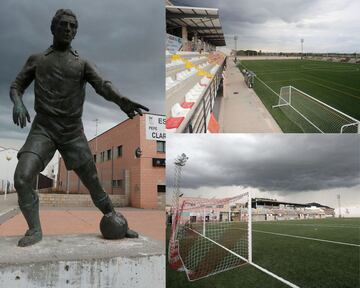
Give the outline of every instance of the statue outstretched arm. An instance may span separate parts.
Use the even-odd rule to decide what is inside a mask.
[[[86,81],[90,83],[95,90],[97,94],[101,95],[107,100],[112,102],[118,105],[122,111],[124,111],[131,120],[137,113],[142,116],[142,110],[149,111],[148,108],[138,103],[134,102],[123,96],[120,93],[115,87],[113,87],[112,83],[103,79],[99,74],[94,66],[87,62],[85,68],[85,73]]]
[[[26,126],[27,121],[31,122],[29,114],[24,104],[23,105],[22,97],[26,88],[31,84],[35,77],[35,66],[36,56],[30,56],[26,63],[16,78],[12,83],[10,89],[10,97],[14,105],[13,108],[13,122],[22,128]]]

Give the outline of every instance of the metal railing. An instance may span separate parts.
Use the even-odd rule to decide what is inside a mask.
[[[207,126],[209,117],[211,112],[212,112],[219,87],[223,79],[222,75],[226,61],[225,57],[224,60],[209,84],[202,96],[200,100],[194,106],[189,113],[189,116],[183,122],[179,127],[178,132],[183,133],[207,133]]]

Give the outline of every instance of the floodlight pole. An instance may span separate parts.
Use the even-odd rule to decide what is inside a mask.
[[[4,196],[4,200],[6,200],[8,191],[8,173],[6,173],[5,190]],[[13,158],[9,155],[6,156],[7,163],[9,163],[9,161]]]
[[[179,210],[179,206],[180,190],[180,184],[182,169],[185,165],[188,158],[184,152],[175,159],[174,165],[175,163],[174,183],[173,199],[173,203],[172,204],[177,214]],[[175,216],[177,215],[173,215],[173,217]]]
[[[302,37],[301,42],[301,59],[303,59],[303,46],[304,40]]]
[[[234,35],[235,47],[235,64],[237,61],[237,44],[238,36],[236,35]]]
[[[97,154],[97,141],[98,141],[97,137],[98,131],[98,127],[99,119],[97,118],[93,120],[95,121],[95,129],[96,130],[95,133],[95,154]]]
[[[339,194],[337,195],[339,210],[339,218],[342,218],[341,211],[341,195]]]

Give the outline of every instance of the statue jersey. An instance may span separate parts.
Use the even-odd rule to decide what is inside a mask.
[[[35,94],[35,110],[37,114],[34,119],[28,136],[25,143],[18,153],[18,159],[22,153],[29,152],[33,153],[39,156],[44,169],[58,149],[62,156],[68,170],[73,170],[93,160],[91,151],[84,133],[83,126],[81,118],[85,96],[85,86],[88,81],[98,93],[107,99],[112,88],[110,82],[102,79],[93,65],[81,58],[75,50],[69,49],[65,51],[58,51],[50,47],[45,52],[30,56],[26,63],[12,84],[10,89],[16,89],[21,96],[30,83],[35,80],[34,90]]]
[[[35,80],[34,90],[35,96],[35,110],[37,113],[52,117],[67,118],[81,118],[85,96],[85,91],[86,81],[91,84],[98,94],[103,95],[107,92],[104,90],[105,84],[111,84],[110,82],[102,79],[95,67],[85,60],[80,58],[77,52],[71,48],[65,51],[59,51],[55,50],[50,46],[45,52],[30,56],[25,65],[12,84],[10,88],[15,88],[19,93],[23,94],[26,88]]]

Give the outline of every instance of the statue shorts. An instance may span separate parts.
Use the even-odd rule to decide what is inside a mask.
[[[29,152],[38,155],[43,165],[43,171],[54,155],[57,149],[63,158],[67,169],[69,170],[73,170],[80,167],[93,159],[93,157],[83,130],[83,126],[81,118],[62,118],[52,117],[38,113],[35,118],[31,127],[31,129],[25,143],[18,153],[18,159],[25,152]]]

